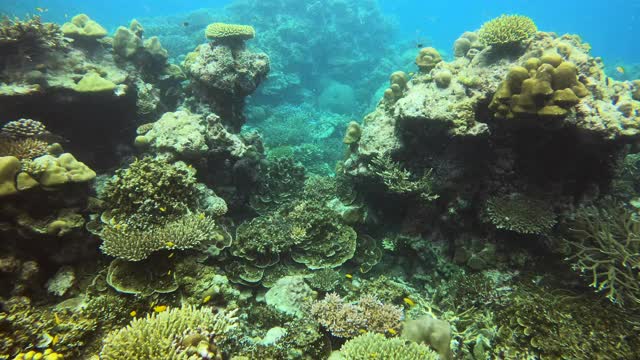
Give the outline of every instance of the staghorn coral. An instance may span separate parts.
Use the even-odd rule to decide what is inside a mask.
[[[640,307],[640,284],[638,280],[640,276],[640,223],[635,214],[625,208],[620,204],[612,204],[601,208],[587,207],[578,210],[575,221],[571,225],[571,234],[565,241],[572,248],[572,254],[566,259],[573,263],[573,268],[593,278],[590,286],[599,291],[606,291],[606,297],[612,302],[631,307]]]
[[[537,28],[533,20],[528,17],[520,15],[502,15],[483,24],[481,28],[478,32],[478,37],[480,41],[486,45],[499,47],[508,46],[521,43],[531,38],[537,32]]]
[[[493,197],[487,201],[485,210],[489,220],[496,228],[508,230],[523,234],[540,234],[548,232],[556,223],[556,217],[551,207],[545,202],[541,200],[531,198],[518,193],[504,196],[499,196]]]
[[[138,359],[165,360],[211,359],[222,355],[218,345],[236,325],[235,311],[227,312],[221,311],[214,314],[210,308],[202,308],[198,309],[192,306],[184,306],[180,308],[176,308],[157,314],[149,315],[145,318],[135,319],[126,327],[109,333],[104,340],[104,344],[99,357],[106,360]]]
[[[402,307],[382,303],[373,296],[369,295],[362,296],[356,303],[349,303],[335,293],[328,293],[323,300],[316,301],[311,305],[310,312],[311,317],[328,330],[333,336],[344,338],[352,338],[361,334],[363,330],[370,332],[393,335],[399,331],[404,314]]]
[[[387,339],[383,335],[368,333],[349,340],[340,348],[340,358],[346,360],[367,360],[374,359],[397,360],[435,360],[439,358],[437,353],[425,346],[412,342],[395,338],[391,339]]]
[[[212,219],[208,218],[202,214],[189,214],[161,225],[153,225],[144,230],[139,230],[124,224],[105,225],[100,234],[103,242],[100,248],[106,254],[131,261],[137,261],[145,259],[152,253],[164,249],[174,249],[183,250],[193,248],[209,240],[221,243],[219,248],[224,248],[230,244],[221,244],[227,241]]]
[[[10,139],[0,137],[0,156],[13,156],[22,161],[32,159],[47,154],[48,143],[42,140],[31,138]]]

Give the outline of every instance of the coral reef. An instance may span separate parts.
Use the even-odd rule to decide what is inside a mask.
[[[537,27],[531,18],[520,15],[503,15],[484,23],[478,32],[478,40],[488,46],[500,47],[509,46],[523,42],[530,39],[537,31]]]
[[[209,309],[203,308],[197,309],[191,306],[185,306],[134,320],[126,327],[108,334],[104,341],[104,345],[100,353],[100,358],[108,360],[145,358],[152,359],[166,359],[170,360],[189,359],[196,355],[204,359],[218,357],[222,352],[218,345],[235,325],[236,319],[233,312],[222,312],[214,313]]]
[[[362,360],[381,357],[383,355],[385,359],[394,360],[416,360],[420,359],[427,360],[433,360],[438,359],[438,355],[427,347],[413,343],[407,343],[399,339],[386,339],[383,335],[370,333],[359,336],[346,342],[341,348],[337,359],[354,360]]]

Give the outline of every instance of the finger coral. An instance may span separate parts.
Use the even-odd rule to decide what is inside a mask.
[[[222,352],[218,345],[224,338],[230,330],[236,326],[235,312],[219,312],[214,314],[210,308],[197,308],[190,306],[184,306],[159,313],[155,313],[144,318],[135,319],[126,327],[109,333],[104,340],[104,345],[100,354],[100,358],[106,360],[138,359],[161,360],[185,360],[198,358],[209,359],[215,359],[220,357]]]
[[[495,46],[507,46],[520,43],[531,38],[537,31],[537,27],[531,18],[520,15],[503,15],[484,23],[478,33],[479,40],[486,45]]]

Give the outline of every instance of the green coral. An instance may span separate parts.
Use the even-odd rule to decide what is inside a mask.
[[[59,26],[53,23],[43,23],[38,15],[22,20],[17,18],[13,19],[6,17],[0,20],[0,48],[9,47],[19,47],[23,52],[32,53],[54,48],[62,48],[66,47],[68,42],[64,37],[62,32]]]
[[[205,35],[207,39],[214,40],[222,41],[226,40],[237,41],[242,41],[251,39],[255,37],[255,31],[253,27],[248,25],[244,25],[220,23],[213,23],[208,25],[205,31]]]
[[[177,216],[186,214],[196,202],[197,196],[196,182],[193,170],[184,165],[172,164],[149,157],[134,161],[128,168],[118,170],[114,176],[109,180],[101,194],[101,198],[105,203],[105,208],[109,210],[109,217],[115,219],[117,223],[125,222],[130,226],[143,229],[149,224],[162,222],[167,216]]]
[[[104,345],[100,354],[100,358],[106,360],[138,359],[161,360],[184,360],[193,359],[192,355],[197,354],[205,358],[215,358],[222,355],[218,345],[232,328],[236,327],[234,313],[221,311],[214,314],[210,308],[197,308],[190,306],[185,306],[156,314],[149,315],[145,318],[134,319],[127,327],[109,333],[104,340]]]
[[[573,268],[592,278],[591,286],[598,291],[606,291],[607,298],[612,302],[631,307],[640,307],[640,241],[640,222],[635,214],[627,209],[621,204],[610,204],[601,208],[591,207],[582,208],[576,213],[575,220],[571,225],[571,235],[565,240],[573,251],[567,259],[573,263]]]
[[[542,234],[548,232],[556,223],[556,217],[552,208],[544,201],[528,197],[521,194],[512,194],[505,196],[499,196],[493,197],[487,201],[486,208],[486,214],[490,222],[497,228],[512,231],[523,234]]]
[[[426,346],[396,338],[389,339],[380,334],[367,333],[346,342],[340,349],[340,355],[343,360],[369,360],[374,359],[397,360],[436,360],[440,357],[436,353]]]
[[[299,196],[303,188],[305,180],[305,168],[299,163],[295,161],[293,157],[287,155],[283,156],[274,156],[269,158],[264,166],[261,166],[257,192],[251,197],[251,204],[254,209],[261,213],[274,210]]]
[[[110,263],[106,277],[106,282],[115,290],[120,293],[141,295],[142,297],[149,296],[155,293],[162,294],[170,293],[178,289],[178,284],[174,275],[175,271],[172,272],[172,265],[166,256],[157,256],[141,262],[131,262],[120,259],[115,259]]]
[[[506,46],[520,43],[529,39],[537,32],[537,27],[531,18],[520,15],[502,15],[483,24],[481,28],[478,32],[478,37],[481,42],[489,46]]]
[[[213,219],[207,217],[202,214],[189,214],[160,225],[152,225],[143,230],[123,224],[111,224],[105,225],[100,233],[103,242],[100,248],[105,254],[130,261],[137,261],[145,259],[152,253],[163,249],[172,250],[184,250],[193,248],[210,241],[216,243],[218,248],[222,249],[230,245],[227,238],[217,226]]]

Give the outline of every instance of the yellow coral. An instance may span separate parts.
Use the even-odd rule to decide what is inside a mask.
[[[107,35],[107,30],[96,22],[92,20],[85,14],[80,14],[73,17],[71,21],[62,25],[61,30],[65,36],[78,39],[81,38],[85,38],[96,39],[104,37]]]
[[[518,15],[503,15],[499,17],[484,23],[478,33],[479,40],[486,45],[497,46],[516,44],[529,39],[537,32],[537,28],[532,19],[526,16]]]
[[[208,25],[205,31],[205,35],[208,39],[213,40],[238,40],[242,41],[251,39],[255,37],[255,31],[252,26],[244,25],[231,24],[221,23],[213,23]]]

